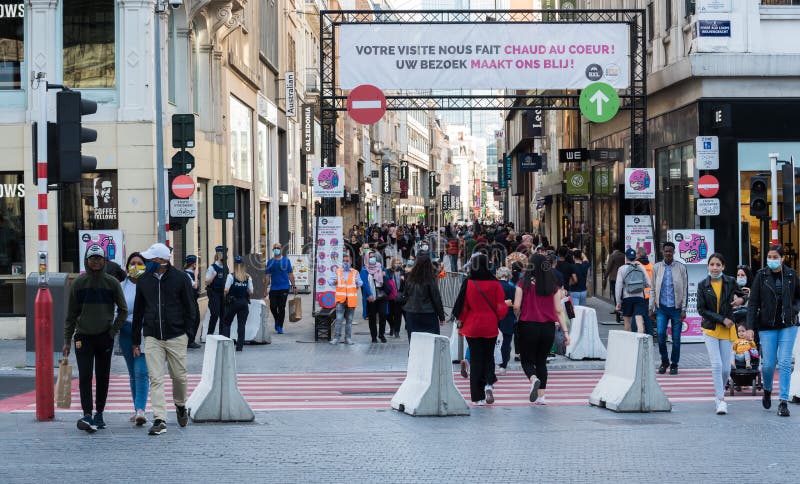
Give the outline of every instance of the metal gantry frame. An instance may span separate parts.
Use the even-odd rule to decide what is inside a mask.
[[[346,24],[483,24],[490,22],[501,28],[503,24],[529,23],[569,24],[574,23],[623,23],[629,25],[630,39],[630,86],[620,97],[620,110],[630,111],[631,159],[632,167],[645,167],[647,162],[646,89],[646,11],[641,9],[622,9],[618,10],[410,10],[385,11],[365,10],[325,10],[320,13],[320,68],[321,154],[322,166],[336,166],[336,142],[335,129],[338,112],[346,110],[346,97],[336,85],[336,43],[337,27]],[[547,110],[579,110],[579,94],[573,90],[534,92],[516,91],[512,93],[488,94],[454,94],[450,91],[416,91],[386,93],[387,110],[527,110],[538,107]],[[335,204],[333,199],[326,199],[317,215],[333,215]],[[650,201],[642,201],[646,206],[633,206],[633,211],[650,212]]]

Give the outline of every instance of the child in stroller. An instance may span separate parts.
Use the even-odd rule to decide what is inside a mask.
[[[729,387],[730,395],[733,396],[735,391],[741,391],[741,386],[748,386],[752,388],[751,392],[753,396],[761,386],[759,367],[760,357],[755,341],[746,338],[746,328],[744,324],[737,324],[737,331],[738,339],[734,342],[733,347],[734,358],[731,365],[731,371]]]

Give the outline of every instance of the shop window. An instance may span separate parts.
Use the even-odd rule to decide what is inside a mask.
[[[661,238],[666,236],[665,230],[695,228],[694,216],[695,212],[694,177],[694,147],[693,143],[676,146],[656,150],[656,157],[659,197],[657,197],[659,224],[659,234]]]
[[[25,235],[24,202],[26,193],[22,172],[16,173],[0,173],[0,275],[22,275],[26,272],[24,266],[25,258]]]
[[[272,148],[270,145],[270,128],[263,122],[259,121],[257,131],[258,138],[257,145],[259,189],[259,197],[266,197],[270,195],[271,175],[272,168],[274,161],[272,155]]]
[[[21,0],[0,0],[0,91],[7,90],[17,90],[22,89],[22,64],[24,60],[24,25],[25,3]]]
[[[231,95],[230,100],[230,142],[231,164],[233,177],[241,181],[252,182],[252,119],[253,113],[251,109],[236,98]]]
[[[64,0],[62,9],[63,15],[63,83],[73,88],[115,88],[115,8],[116,2],[112,0]]]

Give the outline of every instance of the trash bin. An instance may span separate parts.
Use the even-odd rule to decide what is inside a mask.
[[[336,313],[335,308],[330,308],[328,309],[322,308],[314,314],[315,326],[315,341],[323,340],[324,341],[330,341],[332,338],[333,328],[336,318]]]
[[[68,273],[48,273],[48,285],[53,302],[53,340],[54,362],[57,367],[61,355],[61,350],[64,344],[64,322],[66,317],[71,283]],[[30,273],[26,279],[26,366],[35,366],[35,301],[39,285],[39,273]]]

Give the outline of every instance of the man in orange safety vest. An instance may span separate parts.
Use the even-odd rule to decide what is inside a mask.
[[[342,336],[342,328],[346,325],[344,342],[350,345],[354,344],[352,338],[352,322],[355,309],[357,305],[359,288],[362,288],[363,283],[358,272],[351,267],[351,261],[349,253],[345,251],[342,256],[342,267],[336,270],[336,289],[335,293],[336,305],[336,321],[335,336],[329,343],[334,345],[338,344]]]

